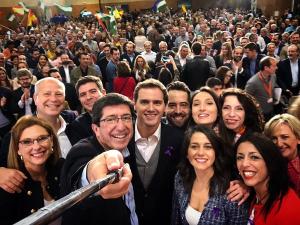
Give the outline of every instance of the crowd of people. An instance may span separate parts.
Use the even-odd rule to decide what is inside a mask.
[[[122,167],[125,175],[116,183],[110,185],[71,208],[54,221],[51,225],[86,224],[124,225],[211,224],[268,224],[300,224],[299,208],[300,203],[300,25],[297,16],[287,11],[282,17],[269,18],[239,10],[211,9],[197,11],[161,13],[145,12],[125,12],[117,22],[117,33],[112,35],[94,20],[84,21],[70,20],[62,24],[46,24],[28,29],[21,27],[0,37],[0,196],[1,224],[13,224],[60,198],[104,176],[108,171]]]

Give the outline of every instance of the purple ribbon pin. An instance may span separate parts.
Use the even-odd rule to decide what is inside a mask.
[[[171,157],[174,150],[174,147],[172,146],[168,146],[165,151],[164,153],[168,156]]]

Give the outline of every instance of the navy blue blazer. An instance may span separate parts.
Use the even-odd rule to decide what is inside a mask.
[[[97,195],[96,196],[92,196],[84,200],[79,204],[73,207],[64,214],[63,217],[62,225],[83,225],[81,224],[90,225],[130,225],[130,212],[122,198],[110,199],[104,200],[101,196]],[[96,156],[104,152],[104,148],[99,143],[95,135],[82,140],[73,146],[67,156],[61,175],[61,191],[63,195],[65,195],[81,187],[81,178],[82,172],[87,163]]]
[[[133,177],[132,181],[134,192],[136,207],[136,211],[139,221],[139,225],[165,225],[170,224],[172,202],[172,198],[174,177],[177,170],[177,166],[180,156],[180,151],[183,138],[183,131],[162,123],[161,124],[161,137],[159,159],[156,171],[146,191],[143,185],[138,170],[136,162],[134,138],[130,143],[128,147],[130,154],[130,158],[129,162]]]
[[[198,225],[246,225],[248,220],[248,205],[244,203],[240,206],[238,206],[237,202],[232,202],[228,200],[226,194],[218,194],[213,196],[210,196],[208,201],[205,205],[205,207],[201,215]],[[174,187],[173,201],[172,208],[172,218],[171,225],[188,225],[188,223],[185,216],[185,212],[188,206],[190,198],[190,194],[185,190],[181,176],[177,173],[175,178]]]

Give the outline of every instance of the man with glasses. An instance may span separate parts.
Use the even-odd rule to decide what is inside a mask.
[[[95,180],[97,173],[96,169],[99,164],[98,155],[108,150],[114,149],[120,151],[126,158],[129,154],[127,146],[133,134],[133,125],[132,118],[134,111],[130,100],[126,97],[115,93],[111,93],[96,101],[92,110],[92,128],[94,135],[88,138],[83,139],[73,146],[66,160],[62,173],[62,190],[63,194],[67,194]],[[137,225],[138,223],[135,211],[133,190],[130,184],[128,193],[123,198],[116,198],[112,200],[105,200],[101,197],[97,196],[93,196],[82,201],[79,205],[74,207],[63,216],[63,224],[100,224],[123,225]]]

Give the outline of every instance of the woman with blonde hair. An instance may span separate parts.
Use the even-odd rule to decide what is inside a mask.
[[[300,198],[300,147],[299,149],[300,141],[300,122],[297,118],[292,115],[288,114],[280,114],[282,115],[277,115],[272,118],[266,123],[265,127],[264,132],[266,136],[273,140],[273,141],[277,146],[280,149],[282,156],[288,160],[288,172],[289,176],[294,188]]]
[[[231,44],[230,42],[224,42],[222,45],[220,54],[215,57],[214,60],[215,58],[216,67],[218,68],[223,65],[226,64],[230,64],[232,59],[233,59],[232,53],[232,49]]]
[[[135,60],[133,69],[133,73],[135,78],[137,82],[140,82],[146,80],[147,78],[151,78],[151,74],[149,73],[150,69],[150,68],[147,62],[143,56],[139,55],[138,55]]]
[[[60,171],[64,161],[60,157],[60,150],[58,140],[52,126],[45,121],[39,118],[31,116],[25,116],[19,119],[12,129],[11,136],[12,134],[8,156],[8,168],[15,169],[21,171],[26,177],[21,193],[9,193],[0,188],[0,207],[1,213],[0,218],[1,224],[12,224],[22,219],[48,204],[58,199],[60,191],[59,185]],[[54,224],[56,225],[60,224],[59,218]]]

